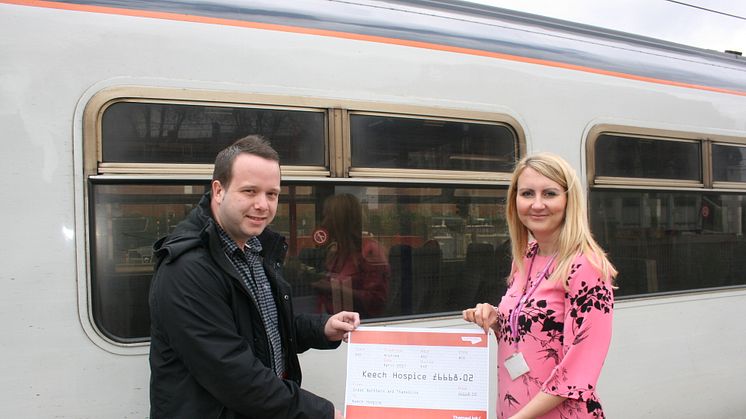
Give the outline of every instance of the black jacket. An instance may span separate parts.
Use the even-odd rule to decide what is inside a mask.
[[[324,337],[323,329],[328,316],[322,315],[293,314],[290,285],[281,277],[281,266],[287,247],[283,237],[266,229],[260,236],[264,268],[271,284],[278,312],[288,378],[279,379],[270,367],[269,344],[259,313],[238,273],[222,250],[215,222],[211,218],[209,191],[175,231],[155,244],[156,268],[150,291],[151,337],[150,355],[151,377],[150,394],[152,419],[169,418],[187,419],[240,418],[267,419],[271,418],[320,419],[334,418],[334,407],[330,402],[300,388],[301,372],[297,354],[311,348],[327,349],[339,347],[339,342],[330,342]]]

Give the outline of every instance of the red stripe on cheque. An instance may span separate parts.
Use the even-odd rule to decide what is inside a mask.
[[[467,333],[420,332],[398,331],[394,330],[388,331],[359,329],[352,332],[350,338],[350,343],[357,344],[379,344],[437,346],[466,347],[487,347],[487,335],[481,332]]]
[[[402,408],[380,407],[371,407],[347,405],[345,415],[347,418],[360,419],[379,419],[383,418],[388,419],[487,419],[487,413],[483,411],[442,410],[434,409],[420,409]]]

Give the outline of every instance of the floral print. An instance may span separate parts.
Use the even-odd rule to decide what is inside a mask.
[[[602,279],[600,274],[583,255],[578,255],[573,262],[569,275],[569,289],[560,281],[547,281],[555,265],[550,266],[542,277],[536,266],[542,267],[549,263],[549,258],[538,255],[538,246],[534,243],[527,254],[523,265],[527,267],[533,263],[532,277],[527,281],[526,275],[514,276],[505,295],[498,306],[498,317],[496,328],[498,343],[498,418],[508,418],[517,412],[540,391],[569,399],[541,417],[542,419],[599,418],[605,417],[595,390],[596,383],[610,343],[613,312],[613,290],[610,284]],[[530,368],[529,372],[512,381],[503,364],[505,359],[515,353],[516,343]],[[518,336],[513,338],[509,319],[525,289],[530,290],[536,281],[543,281],[526,302],[518,316]]]

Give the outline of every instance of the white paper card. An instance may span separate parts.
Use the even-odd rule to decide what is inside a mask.
[[[455,418],[486,419],[489,403],[489,359],[488,336],[481,331],[472,329],[465,330],[447,329],[379,327],[360,327],[350,335],[348,353],[345,419],[374,418],[399,419],[418,417],[451,419]]]

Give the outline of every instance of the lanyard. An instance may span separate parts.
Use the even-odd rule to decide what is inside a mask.
[[[511,313],[509,319],[513,341],[516,351],[518,346],[518,320],[520,312],[522,311],[526,303],[537,289],[545,277],[547,271],[555,258],[553,255],[549,260],[544,268],[538,276],[538,278],[529,291],[525,292],[519,300],[515,308]],[[532,257],[531,261],[526,279],[526,286],[531,278],[531,273],[536,255],[536,254]]]

